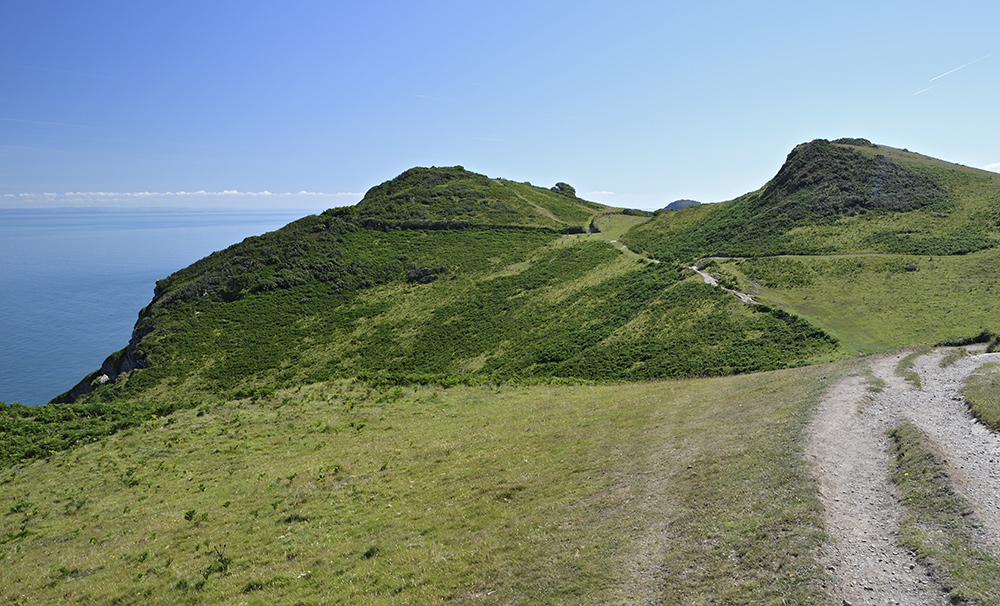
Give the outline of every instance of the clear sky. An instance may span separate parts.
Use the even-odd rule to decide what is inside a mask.
[[[356,202],[365,190],[413,166],[464,165],[468,170],[549,187],[559,180],[572,184],[582,197],[617,206],[654,209],[683,197],[708,202],[730,199],[759,187],[772,177],[794,145],[817,138],[861,137],[975,167],[1000,167],[1000,2],[988,1],[779,2],[565,1],[220,1],[0,1],[0,208],[89,204],[323,208]]]

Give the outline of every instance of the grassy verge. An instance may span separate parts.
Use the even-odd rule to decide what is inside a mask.
[[[939,364],[940,368],[946,368],[956,363],[962,359],[970,355],[968,350],[963,347],[954,347],[942,358]]]
[[[973,415],[994,432],[1000,432],[1000,364],[989,364],[981,367],[967,379],[963,387],[962,392]]]
[[[0,471],[0,603],[75,601],[97,604],[136,603],[152,599],[161,604],[320,603],[399,604],[600,604],[633,601],[697,604],[822,603],[822,570],[812,555],[822,536],[815,486],[801,457],[803,428],[833,369],[819,367],[738,377],[623,385],[375,389],[350,382],[313,385],[251,400],[219,401],[158,418],[100,441]]]
[[[922,386],[919,374],[915,369],[915,363],[917,359],[927,353],[928,349],[919,349],[901,358],[896,367],[895,373],[909,382],[919,390]]]
[[[1000,561],[985,550],[977,547],[977,532],[968,504],[953,491],[950,485],[945,464],[934,451],[925,434],[911,424],[905,424],[889,431],[895,458],[891,471],[891,479],[900,488],[905,511],[900,526],[900,539],[902,544],[916,553],[919,558],[928,562],[943,578],[945,586],[954,601],[969,600],[980,603],[996,604],[1000,598]]]

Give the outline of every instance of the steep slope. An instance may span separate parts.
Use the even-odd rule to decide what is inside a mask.
[[[686,269],[639,263],[605,243],[559,232],[578,232],[611,209],[575,198],[565,184],[553,191],[477,175],[458,168],[414,169],[371,189],[357,206],[327,211],[214,254],[158,282],[153,301],[142,313],[132,342],[74,391],[59,399],[66,402],[95,387],[107,398],[134,396],[169,385],[202,393],[246,387],[262,380],[278,385],[348,376],[419,377],[473,375],[500,381],[513,378],[636,379],[745,372],[795,365],[835,355],[836,345],[825,335],[794,317],[766,308],[748,308],[689,278]]]
[[[846,347],[862,354],[909,346],[928,345],[997,329],[991,291],[995,282],[1000,239],[1000,176],[858,139],[819,140],[796,147],[773,179],[761,189],[725,203],[658,213],[656,218],[621,237],[631,247],[664,258],[689,262],[710,255],[730,257],[711,261],[706,269],[723,283],[804,318],[836,337]]]
[[[961,254],[992,247],[1000,243],[1000,175],[948,163],[890,147],[874,145],[863,139],[843,139],[832,142],[820,139],[796,147],[773,179],[761,189],[732,201],[693,211],[686,209],[673,213],[660,213],[655,220],[633,231],[623,239],[632,249],[644,251],[657,258],[690,261],[703,256],[765,256],[783,254],[862,253]]]
[[[584,233],[595,215],[611,209],[576,197],[572,190],[545,189],[472,173],[461,168],[412,168],[398,177],[372,188],[357,206],[327,210],[319,216],[306,217],[274,232],[248,239],[209,256],[157,282],[153,300],[141,313],[128,347],[110,356],[97,370],[53,402],[68,402],[123,374],[147,367],[152,340],[147,338],[159,320],[184,303],[209,300],[231,303],[251,295],[311,285],[328,294],[348,295],[373,286],[399,280],[426,284],[444,273],[466,270],[462,260],[471,251],[498,253],[494,260],[505,258],[507,250],[531,249],[554,237],[557,232]],[[415,240],[399,234],[421,232]],[[449,233],[437,238],[433,232]]]

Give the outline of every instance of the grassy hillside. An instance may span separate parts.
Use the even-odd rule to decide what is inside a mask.
[[[717,260],[720,269],[745,289],[759,293],[758,298],[797,314],[834,336],[846,347],[862,354],[918,345],[930,346],[951,339],[976,335],[985,330],[996,332],[1000,327],[1000,310],[997,306],[997,289],[1000,284],[1000,249],[995,248],[966,255],[950,256],[866,255],[836,256],[807,256]]]
[[[0,404],[0,602],[119,604],[518,603],[823,604],[826,574],[814,558],[823,539],[816,486],[802,457],[805,424],[825,387],[856,368],[848,356],[996,332],[992,289],[1000,277],[1000,177],[860,140],[799,145],[771,183],[732,202],[648,213],[609,208],[579,199],[567,183],[548,189],[449,168],[416,168],[372,189],[358,205],[304,218],[276,231],[233,245],[159,281],[129,344],[58,402],[37,408]],[[755,294],[757,306],[704,283],[685,265],[719,253],[705,268],[725,285]],[[992,379],[969,386],[970,400],[993,402]]]
[[[905,151],[851,139],[832,142],[818,140],[796,147],[773,179],[761,189],[726,203],[658,213],[656,219],[623,237],[628,246],[662,260],[692,261],[702,256],[767,256],[783,254],[884,253],[940,255],[963,254],[996,246],[1000,241],[1000,175],[947,163]]]
[[[0,599],[3,603],[180,604],[439,604],[602,604],[634,601],[695,604],[822,603],[823,570],[813,558],[821,534],[815,488],[800,453],[803,428],[812,404],[838,369],[817,367],[749,376],[624,385],[373,389],[352,381],[299,385],[256,399],[218,400],[161,418],[77,449],[0,471]]]
[[[356,207],[334,209],[222,250],[158,282],[153,301],[142,312],[132,342],[59,402],[91,403],[125,402],[150,411],[165,402],[189,404],[217,396],[347,377],[392,383],[581,380],[636,380],[760,371],[823,361],[843,356],[834,339],[799,318],[769,307],[749,306],[707,285],[677,265],[650,263],[607,242],[646,218],[597,205],[560,193],[451,169],[415,169],[372,189]],[[465,194],[477,210],[464,213],[472,221],[450,219]],[[606,234],[562,234],[592,225],[608,230]]]
[[[409,279],[402,269],[372,285],[346,293],[326,288],[316,281],[266,292],[251,293],[234,300],[201,296],[157,307],[149,317],[150,332],[136,348],[149,365],[103,390],[131,397],[165,383],[174,395],[183,386],[204,386],[211,393],[236,389],[264,378],[278,386],[345,376],[395,375],[403,377],[476,375],[492,381],[516,378],[634,379],[742,372],[782,367],[835,355],[836,345],[814,328],[780,311],[749,307],[668,265],[639,264],[606,243],[555,239],[548,233],[464,230],[378,232],[362,229],[344,239],[365,238],[370,249],[383,249],[417,266],[441,270],[429,281]]]

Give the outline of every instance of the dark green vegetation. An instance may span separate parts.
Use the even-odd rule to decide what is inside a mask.
[[[1000,175],[949,164],[893,148],[874,146],[855,140],[844,140],[860,146],[817,140],[794,148],[773,180],[759,190],[727,203],[682,209],[673,213],[660,213],[655,220],[627,234],[623,240],[634,250],[645,251],[654,258],[689,262],[710,255],[739,256],[805,255],[839,253],[895,253],[919,255],[945,255],[962,254],[995,246],[1000,240]]]
[[[571,227],[629,225],[644,220],[643,213],[609,208],[580,200],[566,183],[552,191],[448,168],[415,169],[372,189],[356,207],[333,209],[213,254],[157,282],[153,301],[142,311],[131,343],[58,401],[75,404],[49,419],[12,409],[6,419],[12,430],[0,442],[0,460],[10,462],[92,439],[170,408],[191,406],[222,396],[237,396],[350,376],[378,384],[582,381],[627,381],[754,372],[825,361],[843,355],[834,339],[798,317],[769,306],[749,306],[699,280],[679,265],[646,263],[588,235],[563,235]],[[102,412],[96,415],[76,412],[87,404]]]
[[[576,226],[585,227],[600,205],[577,198],[573,187],[561,182],[549,190],[501,179],[494,179],[459,168],[414,168],[368,191],[363,200],[349,211],[369,226],[428,227],[451,223],[458,225],[509,225],[545,227],[559,229]]]
[[[313,603],[325,595],[328,602],[407,603],[823,603],[824,574],[813,558],[821,537],[816,490],[802,462],[803,427],[822,389],[847,369],[815,366],[859,353],[996,338],[993,285],[1000,283],[1000,177],[851,138],[796,147],[771,183],[734,201],[654,213],[606,207],[582,200],[566,182],[547,189],[450,168],[416,168],[371,189],[357,206],[326,211],[222,250],[159,281],[128,345],[53,405],[0,409],[0,599],[79,597],[102,603]],[[909,503],[941,502],[945,516],[961,516],[922,446],[904,427],[895,433],[904,490],[924,490]],[[936,556],[927,528],[944,528],[943,542],[967,540],[966,530],[914,515],[909,541],[933,560]],[[759,304],[749,304],[703,281],[686,267],[696,263],[728,288],[752,293]],[[956,595],[986,595],[981,587],[955,580]],[[990,572],[974,550],[959,566]],[[929,478],[911,487],[903,478]]]
[[[113,434],[122,429],[138,425],[155,416],[166,416],[178,410],[193,407],[190,401],[170,400],[158,403],[146,402],[103,402],[95,400],[69,403],[54,403],[43,406],[30,406],[0,403],[0,466],[9,466],[22,460],[46,457],[55,452],[67,449],[80,443],[89,443]]]
[[[980,535],[969,516],[971,510],[968,505],[951,487],[945,464],[931,446],[926,435],[913,425],[906,424],[891,430],[890,437],[895,459],[890,479],[900,488],[905,512],[900,528],[901,543],[923,559],[929,561],[944,578],[944,584],[954,601],[972,600],[976,603],[995,604],[1000,600],[1000,562],[979,540]]]

